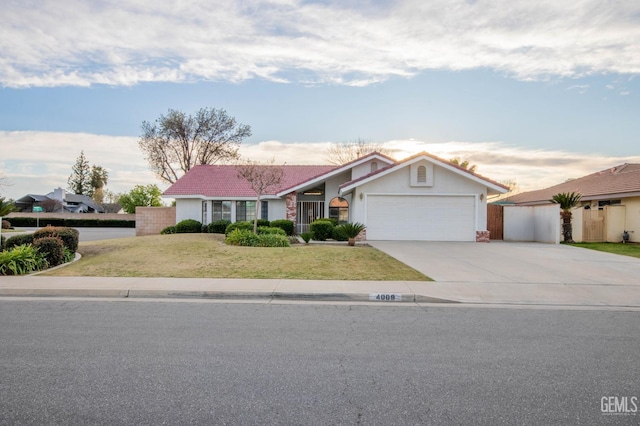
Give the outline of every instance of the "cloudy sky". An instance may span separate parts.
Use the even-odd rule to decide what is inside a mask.
[[[481,174],[500,181],[515,180],[522,189],[535,189],[627,162],[640,162],[640,1],[544,1],[368,0],[176,1],[136,0],[54,1],[4,0],[0,25],[0,170],[11,185],[0,188],[0,195],[17,198],[29,193],[46,193],[59,186],[65,187],[73,164],[82,149],[90,163],[105,167],[110,175],[108,189],[122,193],[137,184],[161,183],[151,174],[137,144],[142,121],[152,121],[171,108],[191,113],[203,107],[223,108],[238,121],[251,126],[253,135],[242,144],[245,158],[298,164],[325,163],[328,143],[361,139],[388,144],[398,159],[423,150],[448,158],[455,156],[471,160]]]

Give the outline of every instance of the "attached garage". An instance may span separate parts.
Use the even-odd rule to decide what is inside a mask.
[[[428,241],[476,241],[476,197],[471,195],[378,195],[368,194],[366,200],[366,211],[367,239],[374,240],[405,240]]]

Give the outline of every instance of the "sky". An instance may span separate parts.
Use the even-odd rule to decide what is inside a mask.
[[[379,0],[154,1],[149,0],[57,1],[3,0],[0,28],[0,174],[4,176],[0,196],[19,198],[29,193],[44,194],[66,185],[72,166],[82,150],[90,163],[104,167],[109,172],[108,190],[118,193],[130,190],[134,185],[156,183],[164,190],[167,186],[152,174],[138,144],[142,121],[153,121],[172,108],[191,114],[204,107],[224,109],[239,122],[251,126],[252,136],[244,140],[240,152],[245,159],[292,164],[325,164],[329,144],[361,140],[385,144],[397,160],[424,150],[447,159],[458,157],[477,165],[478,173],[501,182],[516,182],[520,190],[536,190],[627,162],[640,163],[640,2],[624,0],[521,1]]]

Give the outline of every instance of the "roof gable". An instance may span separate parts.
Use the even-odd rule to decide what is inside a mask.
[[[530,203],[543,203],[550,202],[551,198],[558,193],[573,192],[581,193],[584,200],[593,199],[601,199],[609,197],[618,197],[624,194],[629,194],[640,193],[640,164],[627,163],[600,171],[580,178],[574,179],[546,188],[538,190],[525,192],[514,195],[502,201],[519,204]]]
[[[421,152],[406,159],[373,172],[359,178],[343,184],[339,187],[341,193],[347,193],[358,186],[382,177],[388,174],[396,171],[415,163],[419,161],[425,160],[431,163],[442,167],[464,177],[487,186],[487,188],[495,193],[507,193],[508,187],[497,182],[475,173],[434,155],[425,152]]]

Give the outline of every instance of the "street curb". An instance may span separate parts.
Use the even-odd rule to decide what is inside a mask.
[[[315,301],[360,302],[377,302],[389,304],[398,303],[462,303],[457,301],[407,293],[401,294],[400,300],[375,300],[370,293],[327,293],[255,291],[237,292],[196,290],[192,291],[184,290],[136,289],[66,289],[62,288],[54,289],[30,288],[0,288],[0,297],[48,297],[125,298],[173,298],[196,299],[220,299],[233,300],[266,299],[296,301]]]

